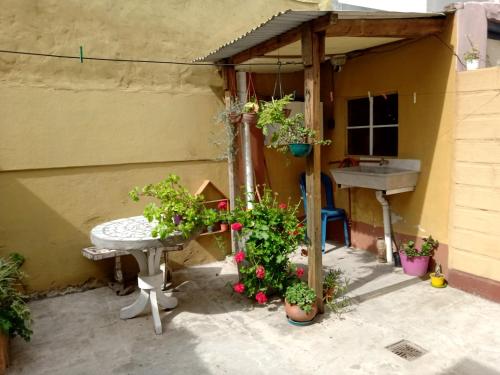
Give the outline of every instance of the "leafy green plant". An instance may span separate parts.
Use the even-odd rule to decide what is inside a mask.
[[[299,282],[289,286],[286,290],[286,294],[285,295],[286,301],[290,304],[299,306],[304,312],[308,313],[312,311],[313,305],[316,300],[316,295],[315,290],[311,288],[304,282]]]
[[[265,302],[265,295],[276,294],[282,296],[290,283],[297,281],[295,270],[289,259],[289,255],[297,249],[299,242],[303,240],[305,229],[297,217],[298,207],[300,203],[294,206],[284,203],[278,203],[277,195],[269,189],[265,188],[260,200],[254,200],[252,209],[247,210],[245,202],[238,200],[235,209],[227,214],[227,219],[232,229],[236,231],[239,243],[243,250],[238,251],[235,255],[235,260],[240,266],[240,282],[235,290],[239,293],[246,293],[248,297],[257,299],[259,303]]]
[[[331,311],[340,316],[351,303],[350,298],[346,296],[348,289],[349,280],[344,276],[344,272],[340,269],[331,269],[326,275],[323,282],[323,297],[327,306]]]
[[[215,120],[217,124],[222,124],[223,128],[223,132],[217,131],[211,134],[211,142],[218,148],[222,150],[221,155],[216,158],[218,160],[222,160],[229,159],[234,160],[238,152],[238,149],[236,139],[238,135],[239,127],[236,125],[241,121],[243,110],[243,106],[237,98],[231,98],[229,102],[229,108],[224,107],[216,116]]]
[[[136,186],[129,194],[132,200],[139,201],[141,197],[152,197],[158,199],[159,205],[153,202],[148,204],[145,208],[143,213],[149,222],[157,223],[152,232],[152,236],[164,239],[170,234],[176,231],[181,231],[186,238],[197,228],[201,226],[204,209],[202,202],[204,197],[190,194],[188,190],[180,184],[180,178],[174,174],[170,174],[166,179],[155,184],[149,184],[140,189]]]
[[[318,140],[315,132],[311,129],[305,126],[304,121],[304,116],[301,112],[287,118],[285,111],[286,106],[293,100],[293,94],[289,94],[280,99],[273,99],[269,102],[261,102],[261,109],[257,126],[262,129],[263,134],[267,137],[271,126],[278,125],[276,131],[272,134],[271,141],[268,147],[273,148],[284,153],[288,151],[288,145],[293,144],[302,143],[328,145],[332,142],[329,140]]]
[[[243,113],[255,113],[259,112],[260,107],[256,99],[254,98],[250,98],[248,102],[243,105]]]
[[[406,255],[407,257],[426,256],[432,256],[434,252],[439,246],[439,242],[433,239],[432,236],[426,237],[428,238],[423,238],[423,242],[422,246],[420,250],[415,247],[415,242],[411,240],[406,243],[402,245],[402,250]]]
[[[213,209],[204,209],[202,213],[202,221],[205,226],[211,226],[215,224],[219,220],[219,216],[217,211]]]
[[[474,60],[479,60],[480,58],[480,54],[479,50],[473,47],[471,50],[466,52],[463,57],[466,62],[470,62]]]
[[[438,263],[437,263],[435,268],[434,275],[436,277],[444,277],[444,275],[442,273],[442,269],[440,264]]]
[[[11,337],[18,335],[26,341],[30,340],[32,334],[31,325],[31,314],[29,309],[26,304],[27,299],[20,291],[22,287],[21,281],[25,275],[19,270],[24,262],[24,257],[18,254],[11,254],[8,259],[0,257],[0,331]]]

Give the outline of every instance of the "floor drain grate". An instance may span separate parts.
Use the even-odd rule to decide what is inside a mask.
[[[402,340],[386,347],[387,349],[400,357],[409,361],[415,360],[423,355],[428,351],[411,342],[407,340]]]

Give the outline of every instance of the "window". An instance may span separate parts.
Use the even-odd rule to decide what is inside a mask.
[[[348,155],[392,156],[397,156],[398,152],[398,94],[389,94],[363,98],[348,100],[347,148]]]

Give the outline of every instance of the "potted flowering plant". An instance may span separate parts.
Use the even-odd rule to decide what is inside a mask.
[[[416,248],[414,241],[408,241],[405,245],[404,243],[402,249],[400,252],[400,257],[404,272],[409,275],[416,276],[421,276],[426,275],[430,258],[438,247],[439,243],[430,236],[428,238],[424,238],[423,243],[420,250]]]
[[[202,224],[204,208],[203,203],[203,196],[190,194],[186,188],[180,184],[180,178],[174,174],[170,174],[166,179],[155,184],[149,184],[140,189],[136,186],[129,194],[132,200],[139,201],[140,197],[152,197],[158,200],[160,204],[150,203],[145,207],[143,215],[147,218],[149,222],[153,222],[157,223],[152,232],[152,236],[163,239],[175,232],[181,232],[185,238],[200,230]]]
[[[18,336],[22,337],[25,341],[29,341],[32,335],[31,324],[31,314],[29,309],[26,304],[26,298],[21,292],[21,281],[24,276],[20,269],[25,259],[20,254],[12,254],[7,258],[0,257],[0,373],[3,373],[9,362],[9,339]]]
[[[288,319],[292,320],[292,322],[309,322],[313,320],[317,313],[316,298],[316,292],[304,282],[299,282],[287,287],[285,295],[285,309]]]
[[[237,252],[234,258],[239,265],[240,281],[233,286],[234,291],[238,293],[244,293],[250,298],[254,299],[260,304],[266,303],[268,296],[272,294],[283,296],[288,285],[296,281],[295,268],[289,260],[289,255],[296,250],[299,243],[304,237],[304,227],[297,218],[298,205],[294,206],[284,203],[279,203],[276,196],[271,190],[266,188],[260,200],[255,200],[252,210],[247,210],[244,202],[240,200],[236,202],[236,209],[228,214],[232,229],[237,233],[238,239],[243,249]]]
[[[228,205],[227,201],[224,200],[219,202],[217,207],[219,211],[218,216],[220,227],[220,231],[224,232],[228,230],[229,227],[228,222]]]

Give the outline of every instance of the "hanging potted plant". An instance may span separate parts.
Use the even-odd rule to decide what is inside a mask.
[[[232,98],[230,101],[229,108],[225,108],[218,113],[216,117],[217,122],[221,123],[225,125],[237,125],[242,122],[243,110],[243,106],[237,98]]]
[[[420,250],[416,249],[414,241],[408,241],[405,245],[404,243],[402,249],[400,252],[400,257],[404,272],[409,275],[416,276],[421,276],[426,275],[430,258],[433,254],[435,249],[437,249],[439,245],[438,241],[434,240],[431,235],[427,238],[423,238],[424,241]]]
[[[259,105],[256,100],[252,99],[243,106],[243,110],[242,121],[250,126],[256,126],[257,124],[258,115],[259,109]]]
[[[304,116],[301,112],[287,118],[286,107],[293,99],[293,95],[289,94],[280,99],[273,99],[269,102],[262,102],[257,127],[261,128],[264,135],[268,136],[271,128],[277,125],[277,128],[271,136],[271,142],[268,147],[277,149],[279,151],[285,153],[289,151],[294,157],[303,157],[308,155],[311,151],[314,144],[328,145],[332,142],[329,140],[318,140],[314,131],[306,127],[304,123]]]
[[[315,291],[304,282],[299,282],[287,287],[285,295],[285,311],[288,318],[292,322],[298,322],[302,323],[307,322],[311,322],[317,314],[316,297]]]
[[[464,59],[466,63],[467,70],[475,70],[479,68],[479,64],[480,56],[479,50],[473,47],[472,48],[472,49],[464,54]]]

